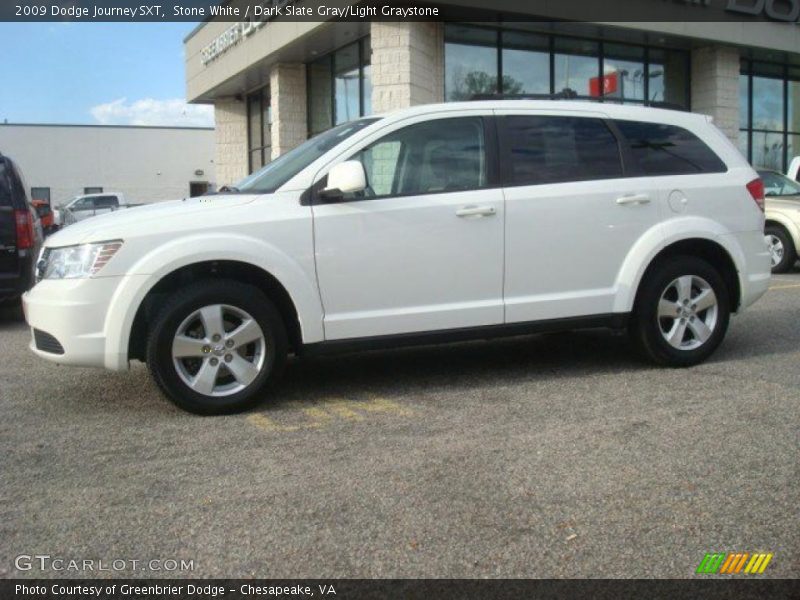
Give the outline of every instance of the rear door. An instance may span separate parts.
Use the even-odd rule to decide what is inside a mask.
[[[11,274],[17,275],[18,270],[16,240],[16,229],[11,186],[11,173],[6,161],[0,158],[0,276]]]
[[[653,182],[644,178],[628,178],[623,167],[623,154],[616,136],[602,115],[590,113],[546,113],[539,111],[498,111],[498,119],[506,210],[506,252],[504,290],[506,323],[516,323],[612,313],[618,273],[633,245],[644,233],[659,224],[658,191]]]

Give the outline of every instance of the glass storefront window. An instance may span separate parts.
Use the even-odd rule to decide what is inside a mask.
[[[740,145],[753,166],[784,171],[788,168],[789,163],[800,151],[798,140],[800,136],[800,72],[797,68],[779,64],[757,62],[745,59],[742,63],[740,82]],[[752,122],[748,121],[744,112],[749,105],[752,116]]]
[[[328,129],[334,125],[349,121],[371,113],[371,77],[370,56],[370,41],[367,37],[307,64],[307,92],[309,135],[314,135]]]
[[[550,67],[549,44],[548,38],[542,35],[520,32],[502,32],[502,65],[503,77],[501,93],[506,94],[550,94]]]
[[[554,93],[570,90],[581,96],[591,96],[591,79],[597,80],[600,74],[599,51],[599,43],[589,41],[565,38],[556,38],[554,47],[555,51],[554,61],[555,67],[555,86]]]
[[[493,30],[457,25],[446,27],[445,36],[445,100],[450,101],[467,100],[477,94],[492,94],[498,92],[498,63],[497,32]]]
[[[271,160],[271,119],[270,96],[268,87],[247,95],[248,141],[248,158],[249,172],[251,173],[261,168]]]
[[[616,98],[631,101],[644,101],[645,95],[646,80],[648,73],[645,67],[644,56],[644,48],[632,46],[613,44],[606,44],[604,48],[603,69],[603,86],[596,85],[591,95],[598,95],[611,99]],[[658,77],[663,76],[663,68],[651,73]]]
[[[499,93],[507,95],[532,94],[554,94],[568,89],[583,97],[593,96],[624,102],[664,102],[688,108],[689,59],[687,51],[608,42],[600,43],[596,41],[525,31],[448,23],[445,30],[445,97],[447,101],[466,100],[477,94],[485,95]]]
[[[779,131],[783,130],[783,109],[784,105],[782,80],[762,77],[752,77],[753,120],[752,127],[756,129]]]

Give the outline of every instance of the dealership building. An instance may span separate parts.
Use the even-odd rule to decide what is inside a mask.
[[[492,19],[458,22],[290,21],[279,18],[256,22],[206,21],[185,39],[187,97],[191,102],[215,105],[215,165],[218,184],[233,183],[322,130],[357,117],[427,103],[464,100],[487,94],[552,94],[564,92],[616,102],[661,103],[709,115],[755,166],[785,170],[791,157],[800,154],[800,29],[793,14],[775,14],[778,5],[769,1],[773,14],[735,14],[722,2],[699,1],[673,2],[669,7],[676,20],[651,22],[576,22],[575,3],[492,0]],[[666,0],[638,0],[639,8],[648,2],[657,10],[665,6]],[[692,21],[698,15],[711,18],[719,10],[720,21]],[[780,10],[794,10],[791,1]],[[605,6],[630,0],[610,0]]]

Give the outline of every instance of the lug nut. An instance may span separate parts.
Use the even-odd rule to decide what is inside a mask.
[[[219,361],[218,360],[216,357],[210,359],[210,364],[213,366],[217,366]]]
[[[210,346],[206,346],[208,345],[204,346],[203,347],[202,349],[203,353],[210,353],[211,351],[211,350]]]
[[[218,334],[215,334],[212,336],[212,340],[215,342],[219,341],[221,338],[222,337]]]
[[[224,358],[227,363],[231,362],[233,358],[231,354],[226,354]]]
[[[226,345],[227,348],[231,348],[234,346],[234,342],[231,338],[231,340],[227,340],[225,345]]]

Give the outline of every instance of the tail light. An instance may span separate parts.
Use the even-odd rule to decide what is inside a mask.
[[[759,178],[752,181],[746,185],[748,191],[762,212],[765,210],[765,187],[763,181]]]
[[[15,210],[15,217],[17,240],[17,249],[29,249],[34,247],[34,225],[32,217],[28,210]]]

